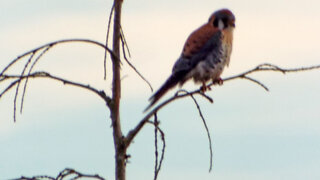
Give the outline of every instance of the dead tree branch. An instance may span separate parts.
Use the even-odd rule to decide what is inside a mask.
[[[284,74],[287,73],[297,72],[306,71],[317,69],[319,69],[320,67],[320,65],[316,65],[307,67],[291,68],[282,68],[276,65],[275,65],[268,63],[264,63],[257,66],[256,67],[242,73],[223,79],[224,83],[225,81],[229,81],[235,79],[245,79],[255,83],[256,84],[257,84],[263,88],[267,91],[270,90],[264,84],[257,80],[247,76],[250,74],[257,72],[267,71],[280,72]],[[207,86],[211,86],[215,84],[212,83]]]
[[[201,89],[197,89],[192,91],[188,93],[181,94],[177,93],[173,96],[159,104],[159,105],[155,107],[141,119],[137,126],[130,131],[129,132],[126,137],[126,142],[128,147],[132,141],[139,132],[149,120],[151,117],[168,104],[176,100],[192,95],[192,96],[197,95],[204,97],[210,102],[213,103],[213,101],[211,97],[202,93]],[[250,79],[250,81],[255,83],[259,85],[267,91],[267,87],[261,82],[253,78],[248,78],[248,76],[247,75],[258,72],[267,71],[279,72],[283,73],[307,71],[309,70],[320,69],[320,65],[311,66],[307,67],[293,68],[292,69],[288,68],[281,68],[278,66],[266,63],[265,64],[261,64],[251,69],[240,74],[225,78],[222,80],[225,82],[237,79],[246,79],[246,80]],[[207,86],[210,87],[217,84],[215,84],[215,83],[211,83]]]
[[[41,46],[37,48],[31,50],[19,56],[12,61],[4,68],[0,74],[0,83],[13,77],[16,79],[12,82],[10,84],[0,95],[0,99],[2,95],[3,95],[14,86],[17,84],[16,89],[16,91],[14,99],[14,122],[16,122],[16,116],[18,95],[19,93],[20,83],[24,80],[25,80],[25,84],[24,84],[22,97],[21,99],[20,112],[22,112],[23,108],[24,99],[27,87],[27,85],[29,77],[33,78],[38,77],[47,77],[58,80],[58,79],[65,82],[70,82],[70,84],[77,85],[75,84],[80,85],[80,83],[76,83],[59,78],[55,76],[53,78],[49,73],[43,72],[39,72],[31,74],[32,71],[35,66],[39,61],[44,54],[48,52],[48,50],[57,45],[64,43],[69,43],[76,42],[87,43],[95,45],[101,47],[111,54],[111,56],[115,59],[119,59],[108,47],[103,44],[96,41],[91,40],[87,39],[63,39],[65,40],[61,40],[48,43]],[[15,75],[9,75],[5,74],[7,70],[9,70],[13,65],[27,56],[30,56],[23,69],[20,75],[19,76]],[[34,56],[39,52],[41,53],[34,59]],[[28,72],[26,74],[27,69],[29,66],[30,63],[31,65]]]
[[[27,74],[28,76],[31,73],[36,64],[40,59],[52,46],[47,46],[49,47],[46,47],[34,61],[31,66]],[[22,113],[24,101],[24,99],[26,92],[28,80],[28,78],[26,78],[24,85],[23,92],[21,100],[20,109],[20,113]],[[19,95],[18,94],[19,87],[18,87],[20,83],[19,83],[17,87],[16,93],[15,96]],[[21,74],[23,77],[24,73],[24,72],[22,72]],[[32,56],[29,58],[32,59],[33,55],[32,53]],[[16,101],[13,103],[16,104]],[[16,97],[15,98],[16,100]]]
[[[70,85],[88,90],[100,96],[107,104],[108,105],[110,105],[111,101],[111,98],[105,94],[105,93],[102,89],[101,91],[94,88],[89,85],[86,85],[76,82],[55,76],[43,71],[39,71],[41,72],[35,72],[28,75],[21,76],[19,75],[2,75],[1,78],[3,78],[7,80],[10,79],[15,79],[15,81],[11,82],[11,83],[5,90],[0,93],[0,98],[14,86],[18,83],[24,79],[29,78],[47,78],[62,82],[65,85]]]
[[[123,56],[128,65],[134,70],[137,74],[149,87],[151,91],[152,92],[153,92],[153,88],[151,84],[138,70],[128,59],[126,55],[126,48],[127,50],[130,58],[130,53],[129,48],[126,41],[123,33],[122,28],[121,27],[121,36],[122,48]]]
[[[113,4],[109,15],[108,22],[106,37],[106,40],[105,45],[108,46],[109,40],[110,29],[111,21],[113,15],[114,9],[114,4]],[[104,60],[104,80],[106,80],[107,71],[106,68],[107,52],[105,49]]]
[[[120,36],[123,47],[123,50],[126,50],[126,51],[124,51],[123,51],[123,55],[126,56],[126,53],[124,52],[126,52],[127,50],[129,58],[131,58],[131,55],[129,47],[125,37],[125,35],[123,31],[123,29],[120,23],[120,35],[122,36]]]
[[[105,180],[104,178],[98,175],[94,175],[84,174],[79,172],[75,170],[70,168],[67,168],[63,170],[57,175],[57,177],[46,176],[46,175],[30,177],[25,177],[23,176],[19,178],[13,179],[10,180],[65,180],[70,179],[74,180],[81,179],[88,179]]]
[[[106,92],[98,90],[94,88],[89,85],[86,85],[68,80],[63,78],[58,77],[42,71],[43,72],[36,72],[26,75],[4,75],[0,76],[1,78],[0,82],[4,80],[8,80],[10,79],[14,80],[7,86],[7,88],[0,93],[0,99],[5,94],[12,88],[17,85],[18,86],[22,80],[26,79],[35,78],[47,78],[62,82],[62,83],[66,85],[70,85],[88,90],[96,94],[100,97],[105,101],[107,106],[110,107],[111,102],[111,98],[104,93]],[[16,110],[14,107],[14,122],[16,122]]]
[[[193,95],[188,92],[189,91],[184,90],[180,90],[176,93],[182,92],[190,95],[190,96],[194,102],[196,106],[199,113],[199,115],[203,123],[208,137],[209,147],[210,157],[209,172],[211,172],[213,163],[213,157],[212,142],[208,126],[207,125],[206,121],[204,117],[201,109],[199,104]]]
[[[12,61],[0,72],[0,76],[4,74],[8,69],[23,58],[29,55],[37,52],[48,47],[52,48],[54,46],[65,43],[73,43],[78,42],[83,43],[87,43],[91,44],[96,45],[104,49],[109,52],[111,56],[119,60],[119,57],[115,55],[115,54],[113,51],[103,44],[99,42],[87,39],[62,39],[64,40],[60,40],[48,43],[41,46],[37,48],[31,50],[19,56]]]
[[[160,123],[158,120],[157,115],[156,113],[154,116],[154,121],[148,121],[148,123],[153,124],[155,129],[155,159],[154,176],[154,180],[156,180],[161,169],[162,163],[164,159],[165,150],[166,146],[165,135],[164,133],[159,126],[159,122]],[[159,162],[158,158],[159,160],[158,156],[158,132],[160,132],[162,143],[162,150],[160,160]]]

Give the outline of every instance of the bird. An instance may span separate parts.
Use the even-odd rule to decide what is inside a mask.
[[[171,89],[178,85],[181,87],[185,82],[191,79],[196,83],[194,84],[202,83],[200,90],[204,92],[211,89],[205,84],[210,80],[214,83],[222,84],[223,82],[220,76],[224,69],[224,67],[229,65],[232,50],[233,34],[235,27],[235,15],[228,9],[224,8],[213,12],[209,18],[208,22],[201,26],[190,34],[185,43],[180,57],[176,61],[172,69],[172,73],[165,82],[149,99],[150,103],[145,110],[146,111],[152,107],[157,101]]]

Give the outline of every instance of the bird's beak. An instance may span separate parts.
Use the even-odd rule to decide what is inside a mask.
[[[232,20],[230,23],[231,26],[234,27],[235,27],[235,20]]]

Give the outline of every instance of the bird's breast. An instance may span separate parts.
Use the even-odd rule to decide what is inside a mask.
[[[223,57],[224,55],[223,59],[227,62],[225,63],[228,67],[229,64],[232,50],[233,34],[233,29],[228,29],[230,30],[225,30],[222,35],[222,47]]]
[[[188,78],[192,78],[196,83],[200,83],[205,82],[211,80],[216,80],[219,78],[223,71],[225,66],[229,63],[230,59],[230,55],[232,50],[232,48],[231,44],[222,42],[219,48],[218,49],[214,49],[210,52],[209,52],[207,56],[197,64],[193,70],[189,73]]]

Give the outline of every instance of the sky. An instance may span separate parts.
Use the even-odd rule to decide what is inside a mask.
[[[213,140],[213,171],[208,174],[209,162],[208,139],[197,110],[191,99],[187,98],[175,102],[160,111],[158,116],[166,138],[166,146],[165,157],[159,179],[214,179],[229,180],[233,179],[254,180],[306,179],[315,180],[320,178],[320,94],[320,70],[284,74],[271,72],[263,72],[251,75],[269,87],[269,92],[250,82],[242,80],[233,80],[216,87],[207,94],[214,99],[214,105],[196,96],[203,111]],[[173,64],[180,54],[185,40],[192,31],[207,21],[212,12],[220,8],[228,8],[233,11],[236,17],[236,27],[230,66],[224,70],[222,77],[228,77],[245,71],[259,64],[269,62],[285,68],[290,68],[320,64],[320,48],[318,44],[320,28],[320,2],[316,0],[266,1],[248,0],[244,1],[228,0],[171,0],[153,1],[138,0],[123,2],[122,27],[132,54],[130,60],[151,83],[156,90],[169,76]],[[30,81],[26,94],[23,112],[17,114],[17,121],[13,123],[13,102],[15,89],[0,98],[0,179],[8,179],[22,176],[45,175],[56,176],[63,168],[70,167],[84,173],[99,174],[108,179],[114,179],[114,153],[110,115],[103,101],[93,94],[81,89],[64,85],[58,82],[38,79]],[[20,0],[0,1],[0,70],[16,57],[36,47],[55,40],[74,38],[86,38],[104,43],[109,12],[112,4],[112,0],[72,0],[66,1]],[[103,80],[103,50],[91,45],[74,43],[61,45],[51,49],[36,66],[34,70],[44,70],[61,77],[93,86],[110,94],[111,82],[111,62],[107,62],[108,71],[107,80]],[[124,63],[122,70],[122,91],[121,114],[124,135],[144,117],[143,111],[152,93],[146,84]],[[127,169],[127,179],[152,179],[154,163],[154,128],[148,125],[141,131],[128,151],[131,156]],[[21,61],[9,73],[21,73],[23,66]],[[200,88],[191,82],[182,87],[189,90]],[[173,94],[178,89],[173,89],[163,100]],[[0,91],[4,89],[6,85],[0,84]]]

